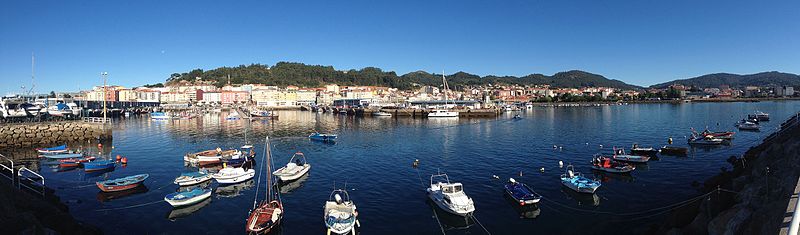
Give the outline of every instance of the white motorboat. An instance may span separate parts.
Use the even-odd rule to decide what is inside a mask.
[[[374,112],[373,111],[372,116],[383,117],[391,117],[392,115],[391,113],[379,111],[380,112]]]
[[[769,121],[770,119],[769,114],[766,113],[761,111],[757,111],[753,114],[749,114],[748,117],[750,119],[755,119],[759,121]]]
[[[24,107],[21,105],[25,102],[23,100],[14,98],[9,99],[4,99],[0,100],[0,112],[3,118],[11,118],[26,117],[28,114]]]
[[[473,200],[464,193],[462,183],[451,183],[447,175],[445,174],[438,174],[436,175],[432,175],[430,181],[430,188],[426,189],[427,192],[430,199],[442,209],[450,213],[461,216],[469,216],[474,212],[475,208]]]
[[[356,234],[356,227],[360,225],[357,218],[358,214],[356,210],[356,205],[350,200],[349,195],[345,190],[339,189],[333,191],[324,206],[324,218],[327,229],[328,227],[327,234],[332,232],[336,234],[346,234],[350,233],[354,235]]]
[[[181,207],[195,204],[203,201],[211,197],[212,191],[211,189],[197,188],[188,191],[178,192],[172,193],[165,196],[164,200],[168,202],[171,206],[176,207]]]
[[[183,173],[178,177],[174,180],[174,183],[179,185],[180,186],[186,186],[199,184],[207,181],[213,178],[212,177],[211,175],[204,171],[196,171],[198,172],[193,172]]]
[[[434,109],[429,112],[427,116],[427,117],[432,118],[440,118],[442,117],[455,118],[459,117],[459,113],[447,110],[447,106],[448,98],[447,93],[448,89],[448,85],[446,81],[446,79],[443,72],[442,77],[444,89],[443,94],[444,92],[444,102],[445,100],[444,108],[446,109]]]
[[[306,158],[302,152],[296,152],[290,159],[286,166],[280,168],[273,172],[273,175],[277,176],[280,180],[285,182],[299,179],[299,178],[308,173],[311,167]]]
[[[255,169],[249,169],[245,170],[244,168],[238,167],[227,167],[222,169],[218,172],[211,175],[218,183],[223,184],[233,184],[243,182],[247,180],[252,179],[255,175]]]
[[[758,130],[760,129],[760,125],[759,124],[748,121],[742,121],[738,123],[737,122],[736,127],[740,130]]]
[[[724,139],[716,138],[710,135],[702,136],[698,136],[694,134],[692,134],[688,140],[688,144],[693,145],[720,145],[726,142]]]

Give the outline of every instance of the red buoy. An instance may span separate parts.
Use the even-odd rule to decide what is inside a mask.
[[[127,161],[127,157],[123,157],[122,159],[121,157],[121,163],[123,164],[127,164],[128,160]]]
[[[102,148],[102,144],[99,143],[97,146],[99,147],[97,148]]]
[[[116,158],[117,161],[120,161],[121,160],[121,156],[119,155],[117,155]]]

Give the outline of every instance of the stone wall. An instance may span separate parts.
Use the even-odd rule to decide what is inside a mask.
[[[102,124],[85,123],[78,121],[64,121],[60,122],[29,123],[13,124],[0,124],[0,148],[38,146],[46,144],[60,143],[91,139],[109,139],[112,137],[110,128],[104,129]]]

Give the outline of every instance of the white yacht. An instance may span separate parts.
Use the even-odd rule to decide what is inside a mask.
[[[435,203],[443,210],[456,215],[463,216],[469,216],[474,212],[475,208],[473,200],[464,193],[462,183],[451,183],[447,175],[445,174],[431,175],[431,181],[430,188],[426,189],[429,197]]]
[[[445,103],[443,109],[434,109],[429,112],[427,116],[427,117],[431,118],[436,117],[442,117],[455,118],[459,117],[459,113],[454,111],[449,111],[447,108],[448,95],[447,97],[448,86],[444,74],[442,74],[443,83],[444,89],[443,94],[444,92]]]
[[[26,117],[27,113],[24,107],[23,108],[24,101],[20,99],[12,98],[8,98],[0,100],[0,111],[3,118],[11,118]]]

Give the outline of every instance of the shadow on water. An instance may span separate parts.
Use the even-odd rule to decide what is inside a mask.
[[[101,202],[110,202],[110,201],[130,196],[134,195],[139,194],[145,193],[149,191],[148,187],[143,184],[133,189],[131,189],[122,191],[112,192],[107,192],[99,191],[96,196],[98,201]]]
[[[280,193],[285,194],[290,193],[296,189],[302,187],[304,182],[309,179],[310,172],[295,180],[291,181],[285,181],[287,182],[281,181],[279,183]]]
[[[216,188],[216,193],[217,197],[228,198],[236,197],[240,195],[245,191],[251,188],[255,185],[255,180],[251,179],[240,183],[224,185],[221,185]]]
[[[598,170],[597,170],[592,169],[592,173],[595,178],[599,180],[603,183],[605,183],[613,181],[630,182],[634,182],[635,181],[635,177],[630,173],[622,173],[624,174],[616,173],[610,173]],[[637,165],[637,170],[639,169]],[[634,172],[636,171],[635,169]]]
[[[475,226],[475,221],[471,217],[467,217],[455,215],[445,211],[437,206],[437,205],[429,199],[425,201],[431,209],[434,214],[433,216],[438,219],[438,220],[445,231],[458,230],[465,230],[470,229],[474,224]]]
[[[564,195],[573,200],[577,202],[579,206],[591,206],[595,207],[599,206],[600,202],[600,197],[596,193],[592,194],[584,193],[579,193],[567,187],[562,185],[561,187],[561,191]]]
[[[507,193],[503,193],[503,196],[506,200],[512,207],[519,216],[523,219],[533,219],[537,218],[540,214],[541,210],[538,203],[534,204],[521,205],[521,204],[509,195]]]
[[[178,219],[187,217],[203,208],[211,203],[212,199],[210,197],[198,203],[183,207],[174,208],[167,213],[166,218],[171,221],[175,221]]]

